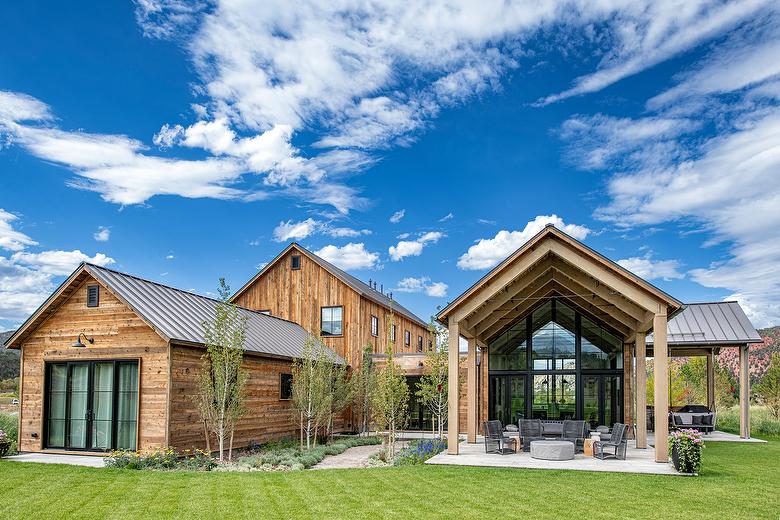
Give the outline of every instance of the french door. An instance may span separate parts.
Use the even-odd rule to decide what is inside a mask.
[[[616,422],[622,422],[623,418],[622,376],[616,375],[583,375],[583,392],[584,418],[592,429],[600,425],[611,427]]]
[[[46,389],[44,447],[73,450],[104,451],[115,449],[136,449],[137,414],[138,404],[138,362],[134,361],[101,361],[46,363]]]
[[[500,376],[490,376],[489,403],[490,403],[489,416],[490,420],[497,420],[501,421],[502,425],[517,424],[519,419],[526,417],[526,376],[518,375],[504,375]]]

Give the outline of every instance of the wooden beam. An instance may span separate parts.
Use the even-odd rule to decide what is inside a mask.
[[[749,345],[740,346],[739,353],[739,397],[740,419],[740,437],[746,439],[750,438],[750,404],[749,400],[750,390],[749,357]]]
[[[475,327],[481,322],[500,309],[537,279],[547,273],[552,267],[550,262],[545,257],[508,285],[476,311],[461,322],[467,324],[464,326]]]
[[[624,423],[628,425],[631,436],[635,439],[635,422],[632,411],[633,394],[632,389],[632,362],[633,358],[631,350],[631,344],[624,342],[623,349],[623,405]]]
[[[706,356],[707,386],[707,406],[711,411],[715,411],[715,375],[714,366],[715,362],[714,357],[714,350],[710,349]]]
[[[602,313],[607,315],[615,319],[620,322],[631,331],[637,330],[639,322],[630,315],[619,308],[614,306],[608,301],[595,294],[592,298],[596,300],[594,304],[597,310],[591,312],[595,317],[600,318]],[[554,278],[557,283],[576,294],[582,295],[586,294],[590,291],[575,280],[556,270],[554,274]],[[586,296],[581,296],[582,301],[587,301]],[[632,335],[631,340],[634,340]]]
[[[466,390],[467,394],[467,442],[472,443],[476,443],[477,429],[477,380],[476,353],[476,340],[472,338],[468,340],[467,365],[467,386]]]
[[[513,323],[519,318],[527,314],[533,306],[537,305],[541,299],[555,295],[555,290],[547,283],[534,291],[533,293],[526,295],[526,299],[518,305],[515,309],[503,316],[487,330],[480,331],[479,336],[488,342],[497,334]]]
[[[459,369],[459,341],[460,335],[458,322],[453,320],[449,320],[448,383],[448,448],[447,450],[449,454],[457,455],[459,447]]]
[[[636,447],[642,449],[647,448],[647,391],[646,378],[647,374],[646,369],[646,351],[645,338],[646,334],[643,332],[637,332],[635,336],[636,368],[636,421],[637,425],[636,438]]]
[[[565,276],[580,284],[586,290],[597,295],[607,302],[629,315],[635,320],[642,321],[646,319],[647,311],[629,300],[612,288],[584,273],[571,264],[554,256],[553,265],[560,275]]]
[[[522,296],[518,293],[512,295],[512,302],[505,308],[498,309],[481,321],[476,327],[477,334],[480,334],[487,330],[491,329],[496,323],[507,323],[507,316],[511,317],[516,309],[531,298],[534,293],[543,288],[553,280],[554,272],[548,271],[543,275],[535,279],[530,283],[522,288]]]
[[[655,461],[661,463],[668,463],[668,424],[669,402],[668,372],[667,325],[666,307],[659,305],[654,320],[653,332],[654,338],[654,405]]]

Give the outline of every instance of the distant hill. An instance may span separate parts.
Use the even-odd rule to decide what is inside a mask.
[[[20,364],[20,356],[18,350],[8,350],[1,346],[0,347],[0,380],[13,379],[19,376]],[[14,331],[8,331],[4,332],[0,332],[0,346],[12,335]]]
[[[763,339],[763,343],[751,345],[750,350],[750,366],[751,380],[755,382],[762,377],[768,368],[771,361],[771,357],[773,353],[780,353],[780,326],[771,327],[757,330]],[[738,353],[736,348],[723,348],[718,356],[718,362],[728,368],[734,378],[738,379],[738,372],[739,360]]]

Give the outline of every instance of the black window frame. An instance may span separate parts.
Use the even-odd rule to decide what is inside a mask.
[[[370,332],[373,337],[378,337],[379,329],[379,320],[378,316],[372,315],[370,315]]]
[[[87,286],[87,293],[86,306],[90,308],[94,308],[99,307],[100,295],[99,284],[91,284]],[[92,291],[94,291],[94,301],[92,295]]]
[[[337,305],[333,306],[321,306],[320,315],[320,336],[327,337],[339,337],[343,336],[344,332],[344,309],[342,305]],[[341,311],[340,329],[341,329],[340,333],[335,334],[331,331],[325,331],[324,327],[323,312],[327,309],[340,309]],[[331,324],[335,321],[331,320]]]
[[[405,329],[404,342],[404,343],[406,347],[410,347],[411,345],[411,332],[407,329]]]
[[[291,255],[291,270],[300,270],[301,268],[301,255]]]
[[[397,329],[395,324],[391,324],[390,331],[390,341],[395,344],[397,337]]]
[[[293,375],[290,373],[280,373],[279,385],[279,401],[287,401],[292,400],[292,389]],[[285,391],[286,389],[289,395],[285,398]],[[288,388],[285,387],[288,386]]]
[[[418,352],[423,352],[424,346],[423,340],[423,336],[422,335],[418,335]]]

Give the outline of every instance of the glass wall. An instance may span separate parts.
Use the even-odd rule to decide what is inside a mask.
[[[559,300],[552,298],[515,323],[489,343],[488,367],[489,371],[489,417],[510,425],[524,416],[550,420],[585,419],[594,427],[600,424],[611,425],[621,419],[623,342],[613,332]]]

